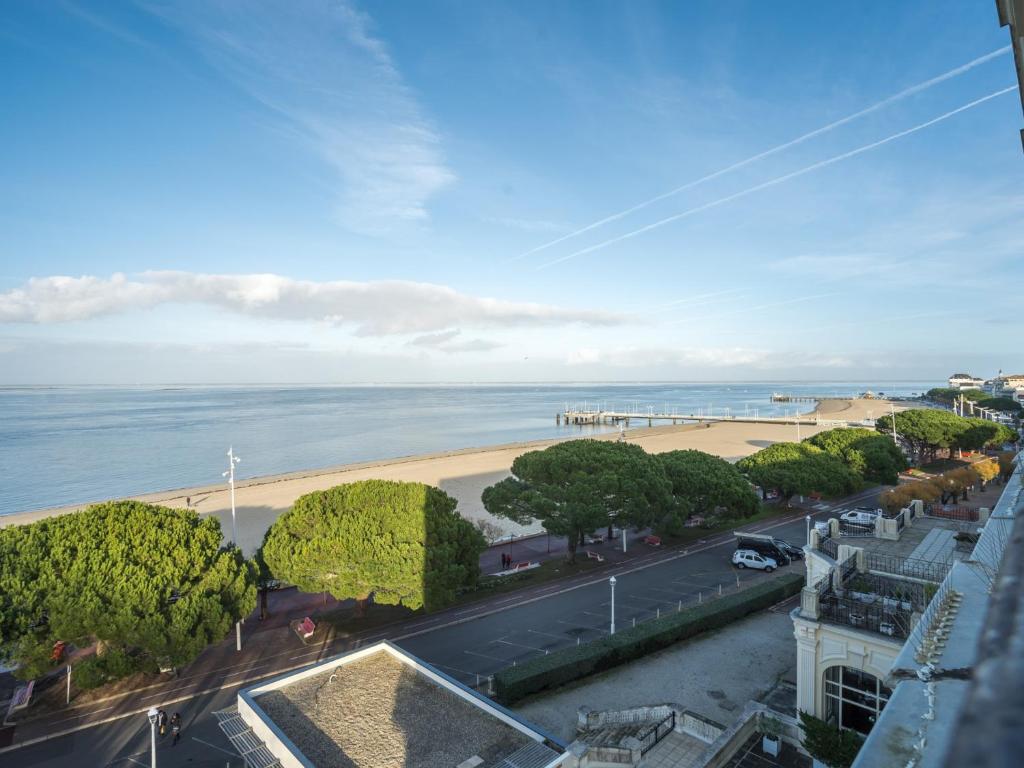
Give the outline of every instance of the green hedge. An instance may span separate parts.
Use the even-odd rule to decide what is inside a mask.
[[[746,590],[685,609],[583,645],[569,647],[498,672],[494,678],[496,697],[499,702],[510,705],[529,695],[559,686],[636,659],[709,630],[717,629],[749,614],[770,606],[798,593],[804,584],[804,573],[794,573],[759,584]]]

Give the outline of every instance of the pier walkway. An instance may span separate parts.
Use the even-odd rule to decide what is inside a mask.
[[[846,420],[822,418],[815,414],[764,417],[758,416],[725,414],[713,415],[700,413],[694,414],[685,414],[677,412],[633,411],[617,411],[568,409],[556,414],[556,423],[570,425],[607,424],[623,423],[627,428],[631,422],[647,420],[649,426],[653,426],[653,421],[670,421],[674,424],[685,423],[735,422],[744,423],[758,423],[836,427],[848,426],[852,424],[863,426],[865,422],[850,422]]]

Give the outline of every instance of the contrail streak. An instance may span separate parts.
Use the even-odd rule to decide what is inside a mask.
[[[860,154],[921,130],[1004,94],[1016,91],[1018,86],[1014,85],[982,97],[932,119],[882,139],[759,184],[741,191],[660,220],[651,224],[540,265],[535,269],[540,270],[582,255],[590,253],[608,246],[634,237],[673,222],[800,176]]]
[[[804,296],[750,307],[745,307],[736,311],[707,316],[703,316],[698,319],[702,322],[708,320],[718,319],[736,316],[754,311],[800,303],[816,299],[840,295],[839,292],[824,293]],[[694,322],[694,318],[684,318],[667,323],[665,325],[674,325]]]
[[[668,310],[684,304],[691,306],[699,306],[720,301],[717,297],[735,294],[748,290],[745,288],[740,287],[719,291],[695,295],[651,307],[643,307],[639,308],[651,312],[659,312]]]
[[[729,166],[611,215],[510,258],[508,263],[528,256],[626,216],[689,189],[799,144],[814,137],[827,132],[964,73],[992,59],[1011,51],[1012,46],[1005,46],[921,83],[909,87],[866,108],[784,143],[737,162]]]

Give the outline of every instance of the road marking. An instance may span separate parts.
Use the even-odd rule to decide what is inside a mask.
[[[662,598],[649,598],[640,596],[632,595],[626,595],[631,600],[641,600],[649,602],[653,602],[660,605],[667,604],[670,602]],[[621,605],[625,608],[627,604],[624,600]]]
[[[464,653],[471,655],[477,656],[501,663],[507,665],[511,664],[508,660],[502,659],[477,652],[464,649]]]
[[[592,627],[581,622],[573,622],[562,620],[555,620],[559,623],[584,631],[604,632],[608,631],[597,627]]]
[[[193,735],[192,739],[207,746],[218,750],[233,757],[241,757],[237,752],[233,752],[194,736]]]
[[[536,634],[542,635],[564,641],[568,639],[566,635],[556,635],[531,629],[527,629],[526,631]]]
[[[507,644],[507,645],[520,647],[525,648],[541,653],[547,654],[546,649],[536,647],[525,644],[520,643],[516,643],[502,639],[491,641],[493,642]]]
[[[71,720],[83,717],[89,714],[114,709],[116,705],[112,705],[110,706],[94,710],[84,713],[78,714],[56,719],[52,722],[61,722],[67,720]]]

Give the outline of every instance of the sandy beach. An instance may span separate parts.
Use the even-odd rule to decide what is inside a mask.
[[[525,535],[541,531],[539,526],[520,526],[506,520],[493,518],[484,509],[480,497],[483,489],[508,476],[512,461],[522,453],[551,445],[561,440],[546,440],[508,445],[473,448],[451,452],[346,465],[342,467],[243,480],[236,483],[236,514],[239,544],[248,555],[255,551],[272,522],[302,494],[349,482],[373,478],[422,482],[440,487],[458,501],[460,514],[471,520],[486,519],[502,528],[506,534]],[[797,441],[796,425],[736,422],[720,422],[631,429],[626,432],[627,440],[653,453],[682,449],[696,449],[735,461],[775,442]],[[188,497],[199,513],[217,516],[227,537],[231,532],[230,493],[225,485],[183,489],[142,495],[133,498],[174,507],[184,507]],[[857,421],[889,412],[888,400],[825,400],[814,411],[821,419]],[[82,509],[86,504],[0,516],[0,527],[25,523]],[[799,434],[805,438],[830,426],[802,425]],[[607,434],[595,439],[618,440],[618,434]],[[897,410],[908,407],[896,403]]]

